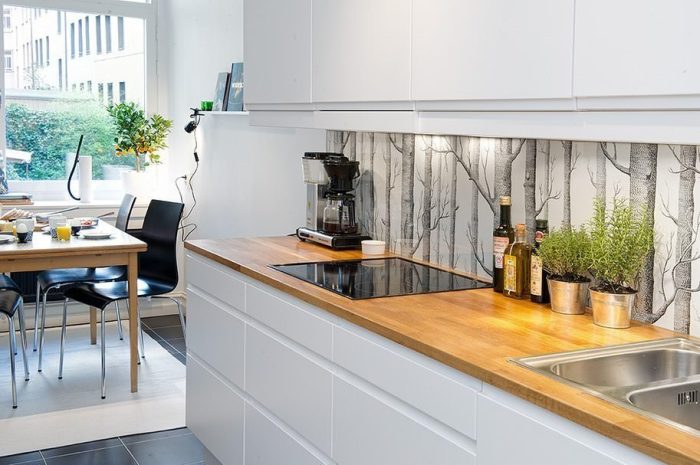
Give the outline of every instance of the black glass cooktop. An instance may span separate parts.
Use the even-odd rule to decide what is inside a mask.
[[[307,282],[352,299],[362,299],[463,290],[490,287],[490,285],[461,275],[401,258],[388,258],[342,261],[331,261],[293,264],[273,265],[272,268]]]

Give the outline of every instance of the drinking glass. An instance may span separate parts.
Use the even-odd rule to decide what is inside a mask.
[[[69,241],[71,236],[71,227],[67,225],[61,225],[56,227],[56,231],[57,239],[61,241]]]

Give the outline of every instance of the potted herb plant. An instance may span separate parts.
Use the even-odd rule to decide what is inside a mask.
[[[608,210],[604,201],[596,202],[590,230],[591,238],[591,271],[595,280],[595,286],[590,291],[594,323],[601,326],[613,328],[626,328],[630,326],[632,306],[637,292],[634,288],[637,277],[653,247],[655,236],[653,226],[648,223],[648,212],[644,211],[635,212],[627,201],[616,198]]]
[[[142,197],[147,194],[146,192],[149,185],[146,178],[146,168],[151,165],[156,165],[161,163],[159,151],[167,147],[166,140],[173,122],[158,114],[147,117],[143,109],[133,102],[125,102],[114,105],[110,105],[107,110],[113,121],[116,133],[114,140],[115,144],[115,154],[119,157],[134,157],[134,170],[121,172],[125,191],[134,195]]]
[[[568,228],[562,228],[553,231],[543,239],[539,246],[538,253],[541,258],[543,268],[549,273],[548,282],[551,304],[551,308],[554,312],[566,314],[583,314],[585,310],[585,303],[590,282],[588,271],[591,261],[591,243],[589,233],[583,228],[576,229]]]

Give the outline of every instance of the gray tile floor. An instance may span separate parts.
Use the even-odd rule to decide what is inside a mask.
[[[44,450],[11,456],[0,457],[0,465],[204,465],[204,458],[202,445],[186,427],[177,429],[120,437]],[[145,318],[141,321],[145,331],[172,355],[184,364],[186,360],[186,349],[179,317],[174,315]]]

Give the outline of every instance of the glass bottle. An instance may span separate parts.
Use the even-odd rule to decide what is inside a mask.
[[[548,221],[544,219],[536,219],[535,243],[531,253],[530,280],[530,301],[538,303],[549,303],[550,299],[547,281],[548,273],[543,269],[542,260],[538,253],[538,250],[541,242],[548,233]]]
[[[531,252],[530,247],[526,240],[526,228],[524,224],[517,224],[515,230],[515,241],[508,246],[504,255],[503,261],[504,265],[503,272],[503,294],[510,297],[517,298],[525,298],[529,296],[530,282],[530,256]]]
[[[511,225],[511,197],[507,196],[500,197],[500,213],[499,226],[494,230],[493,235],[493,287],[495,292],[503,292],[504,273],[503,264],[503,260],[504,254],[507,248],[514,240],[514,231]]]

